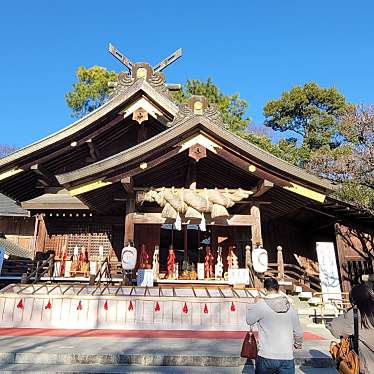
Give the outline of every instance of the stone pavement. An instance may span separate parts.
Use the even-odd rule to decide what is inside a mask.
[[[138,331],[78,330],[13,329],[0,329],[0,372],[53,373],[123,373],[131,372],[142,373],[254,373],[252,364],[239,357],[240,350],[244,333],[231,332],[152,331],[154,332]],[[329,374],[336,373],[327,350],[332,336],[324,328],[312,325],[306,325],[305,343],[303,349],[295,353],[298,373],[315,374]]]

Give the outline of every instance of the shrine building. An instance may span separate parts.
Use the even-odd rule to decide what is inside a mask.
[[[27,249],[35,256],[45,253],[54,253],[56,279],[80,279],[96,273],[104,257],[113,266],[121,261],[121,251],[126,244],[133,242],[138,251],[138,267],[153,268],[156,249],[158,266],[154,275],[154,284],[229,284],[228,268],[249,269],[250,280],[247,286],[255,286],[262,280],[252,269],[251,250],[264,248],[268,255],[268,273],[318,291],[318,282],[311,279],[303,283],[309,265],[317,262],[316,242],[333,242],[342,288],[348,290],[355,277],[373,272],[373,263],[358,236],[372,233],[374,220],[372,216],[330,196],[337,187],[330,182],[282,160],[228,131],[219,111],[202,96],[192,96],[186,104],[178,104],[171,94],[179,86],[167,83],[162,70],[181,55],[179,51],[155,67],[147,63],[132,63],[111,45],[111,53],[125,64],[128,71],[120,73],[109,100],[97,109],[57,132],[0,159],[0,192],[20,203],[22,208],[30,212],[29,222],[25,223],[22,235],[28,238]],[[16,236],[8,217],[0,217],[0,233]],[[84,270],[73,266],[83,247],[88,265]],[[168,268],[169,248],[174,252],[172,277]],[[215,274],[219,255],[222,269]],[[212,269],[204,267],[205,263],[214,265]]]

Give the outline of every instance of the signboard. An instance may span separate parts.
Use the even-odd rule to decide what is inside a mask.
[[[139,269],[137,272],[137,286],[144,287],[153,287],[153,270],[151,269]]]
[[[228,269],[228,283],[231,285],[240,284],[249,285],[249,269],[247,268],[241,268],[237,269]]]
[[[336,260],[334,245],[332,242],[316,242],[316,248],[319,265],[320,276],[321,286],[323,297],[323,301],[325,302],[331,299],[342,299],[341,293],[340,282]]]
[[[0,274],[1,274],[3,263],[5,253],[5,249],[2,247],[0,247]]]
[[[205,274],[204,263],[197,263],[197,270],[198,280],[204,280],[205,278]]]

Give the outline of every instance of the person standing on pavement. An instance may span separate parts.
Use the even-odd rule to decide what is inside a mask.
[[[258,357],[256,358],[255,371],[256,374],[295,374],[294,348],[301,349],[303,340],[303,333],[297,312],[292,306],[286,296],[279,293],[279,285],[277,280],[273,278],[266,278],[264,282],[264,287],[266,291],[266,295],[264,298],[256,297],[254,303],[249,307],[246,317],[247,324],[251,325],[258,324]]]
[[[353,287],[350,293],[350,301],[352,305],[357,307],[358,311],[358,335],[359,339],[358,353],[360,361],[360,372],[364,374],[369,374],[374,373],[374,291],[368,285],[362,284]],[[330,324],[326,326],[335,338],[346,337],[353,335],[354,331],[354,320],[353,309],[351,308],[345,313],[333,319]]]

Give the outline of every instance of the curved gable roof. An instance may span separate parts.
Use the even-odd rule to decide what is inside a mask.
[[[18,160],[51,145],[61,141],[73,135],[86,128],[124,103],[141,90],[142,91],[174,117],[178,111],[178,107],[168,98],[160,93],[147,82],[143,79],[139,79],[125,91],[117,95],[95,110],[61,130],[31,144],[5,157],[0,159],[0,168],[4,168],[8,164],[13,164]]]
[[[61,184],[73,183],[85,178],[98,175],[103,173],[107,170],[117,167],[136,159],[170,142],[178,140],[180,142],[184,135],[191,134],[191,130],[198,129],[204,130],[213,137],[237,149],[244,156],[248,156],[252,159],[256,159],[260,163],[273,169],[277,169],[283,173],[315,186],[314,188],[332,191],[336,188],[327,180],[313,175],[300,168],[289,163],[273,155],[254,145],[232,133],[202,115],[196,115],[191,118],[189,118],[151,138],[135,146],[110,157],[76,170],[55,176]]]

